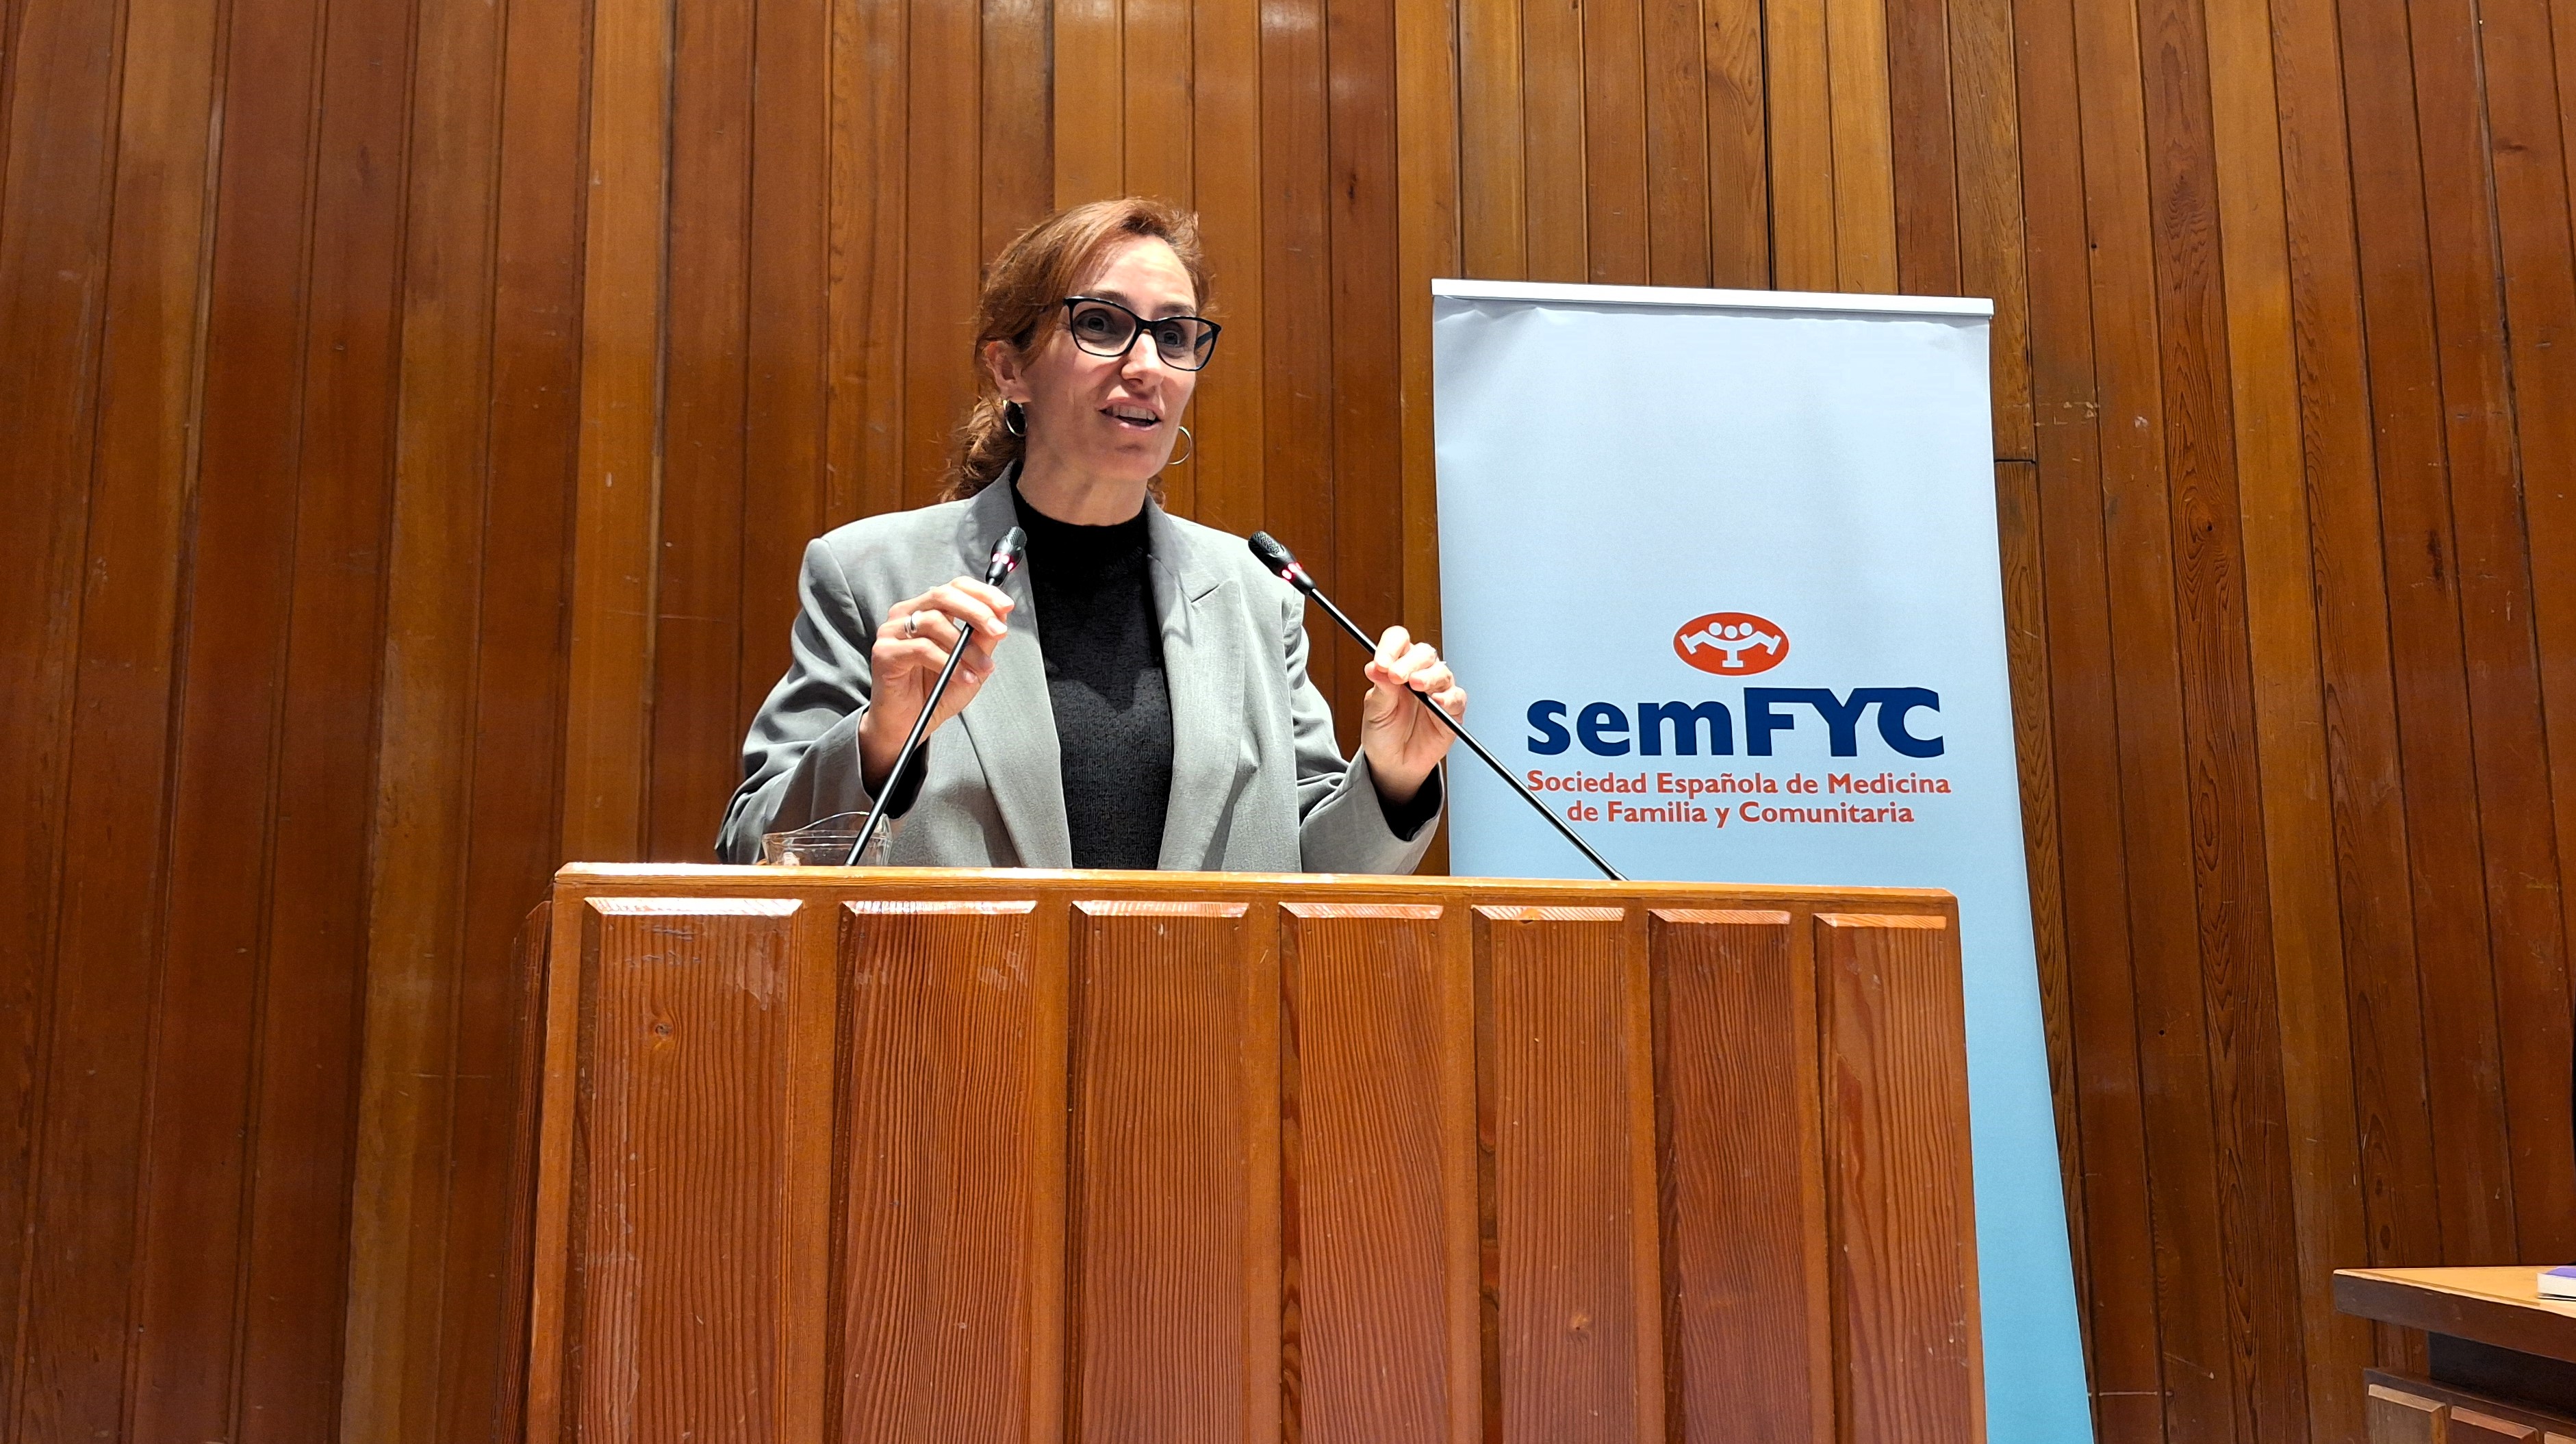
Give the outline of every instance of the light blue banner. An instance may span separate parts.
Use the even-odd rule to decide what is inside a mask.
[[[1444,649],[1469,687],[1477,731],[1621,870],[1638,878],[1947,888],[1960,902],[1989,1437],[2004,1444],[2089,1440],[2090,1430],[2031,930],[2006,657],[1991,442],[1985,302],[1443,281],[1435,284],[1435,385]],[[1454,765],[1453,870],[1493,876],[1592,876],[1583,859],[1480,768]]]

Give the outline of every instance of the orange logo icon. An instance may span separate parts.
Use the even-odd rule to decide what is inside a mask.
[[[1768,671],[1787,658],[1790,648],[1784,629],[1757,615],[1740,612],[1718,612],[1694,618],[1676,631],[1673,644],[1676,655],[1694,668],[1723,677],[1745,677]]]

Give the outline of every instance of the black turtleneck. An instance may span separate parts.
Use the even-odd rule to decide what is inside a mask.
[[[1172,778],[1172,713],[1152,589],[1146,513],[1106,527],[1068,523],[1046,516],[1027,503],[1013,485],[1018,522],[1028,535],[1026,559],[1057,736],[1073,867],[1151,870],[1157,867]],[[1399,805],[1378,794],[1380,808],[1393,834],[1409,840],[1437,815],[1442,795],[1436,770],[1411,799]]]
[[[1151,582],[1145,511],[1114,525],[1092,526],[1059,521],[1036,510],[1013,488],[1018,520],[1028,537],[1026,563],[1058,740],[1072,863],[1077,868],[1156,869],[1173,773],[1172,715]]]

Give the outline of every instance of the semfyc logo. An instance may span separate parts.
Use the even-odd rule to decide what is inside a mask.
[[[1676,631],[1673,644],[1676,655],[1694,668],[1722,677],[1746,677],[1768,671],[1787,658],[1790,648],[1784,630],[1758,615],[1740,612],[1717,612],[1694,618]]]

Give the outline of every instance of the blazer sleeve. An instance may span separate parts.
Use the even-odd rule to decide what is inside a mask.
[[[720,860],[733,863],[758,862],[763,833],[795,829],[842,813],[866,811],[876,803],[864,784],[858,749],[858,728],[871,696],[870,652],[875,630],[826,542],[817,538],[805,550],[799,581],[800,608],[791,633],[791,663],[752,721],[743,749],[743,779],[732,798],[716,844]],[[909,770],[916,790],[926,770],[926,756]],[[898,814],[909,799],[897,798]]]
[[[1438,801],[1430,817],[1407,836],[1399,836],[1390,825],[1363,753],[1347,760],[1339,753],[1329,706],[1308,675],[1309,647],[1302,597],[1289,590],[1284,608],[1281,644],[1290,692],[1293,743],[1296,757],[1301,862],[1305,871],[1406,874],[1417,869],[1438,827],[1440,812],[1445,810],[1445,763],[1423,785],[1437,790]]]

